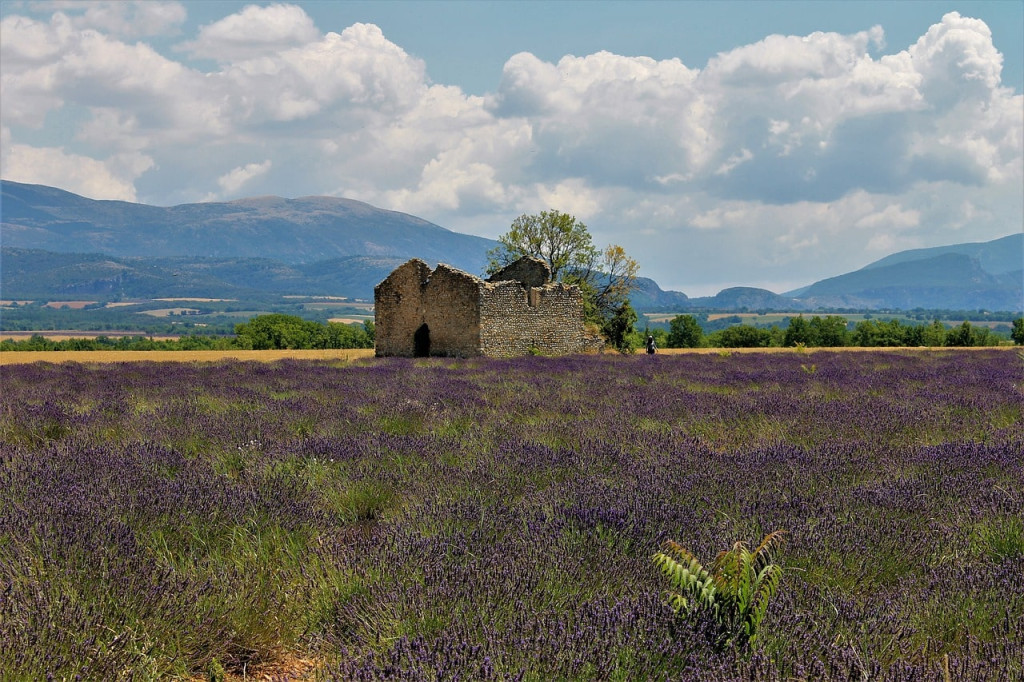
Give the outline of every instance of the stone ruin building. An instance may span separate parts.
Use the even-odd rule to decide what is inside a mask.
[[[485,280],[442,263],[433,270],[421,259],[412,259],[397,268],[375,288],[376,355],[413,357],[442,356],[468,357],[473,356],[509,357],[538,353],[548,355],[572,354],[599,348],[601,341],[584,333],[582,293],[577,286],[550,282],[550,269],[544,261],[524,256]]]

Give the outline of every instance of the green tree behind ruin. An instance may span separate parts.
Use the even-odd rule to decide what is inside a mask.
[[[533,215],[524,214],[515,219],[507,232],[498,238],[499,245],[488,252],[487,274],[492,274],[523,256],[531,256],[544,260],[551,269],[552,280],[578,285],[584,293],[584,314],[587,321],[604,327],[629,300],[629,294],[635,284],[639,264],[619,245],[609,245],[602,249],[596,248],[586,225],[570,214],[552,210]]]

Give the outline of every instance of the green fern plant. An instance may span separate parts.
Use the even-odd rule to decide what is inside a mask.
[[[753,645],[757,639],[759,627],[766,613],[769,601],[777,593],[782,574],[782,567],[771,562],[771,551],[781,543],[782,530],[767,534],[757,548],[751,551],[745,542],[736,542],[730,550],[720,552],[708,570],[694,555],[676,542],[669,540],[652,559],[669,581],[668,602],[678,615],[687,616],[702,609],[710,614],[717,628],[716,643],[723,646],[738,646]]]

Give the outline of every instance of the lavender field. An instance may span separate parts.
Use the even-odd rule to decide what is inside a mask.
[[[4,680],[221,679],[300,658],[317,663],[310,675],[329,680],[1021,680],[1024,673],[1024,363],[1015,351],[841,352],[450,360],[183,364],[5,365],[0,414],[0,672]],[[670,538],[707,561],[739,539],[754,543],[778,528],[786,532],[776,560],[784,572],[755,647],[713,647],[701,618],[677,618],[664,599],[667,584],[651,557]]]

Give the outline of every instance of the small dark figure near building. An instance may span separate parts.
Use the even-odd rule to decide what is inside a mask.
[[[646,351],[648,355],[652,355],[656,353],[656,344],[653,336],[649,335],[646,342]]]

